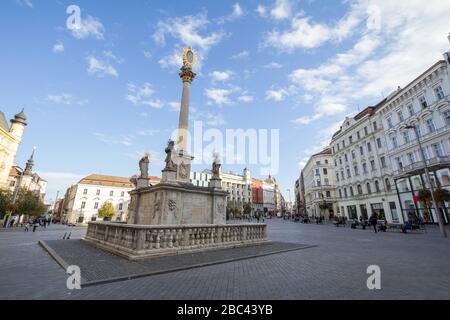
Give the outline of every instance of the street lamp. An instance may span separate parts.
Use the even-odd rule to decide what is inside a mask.
[[[418,142],[419,147],[422,160],[424,164],[424,169],[426,177],[426,180],[429,185],[431,190],[432,204],[432,209],[434,209],[436,213],[438,220],[440,231],[443,237],[447,237],[447,235],[444,224],[441,214],[438,210],[434,195],[434,187],[431,181],[429,174],[428,167],[426,162],[424,150],[423,150],[420,138],[417,127],[415,126],[410,125],[405,127],[407,128],[405,129],[413,129]]]

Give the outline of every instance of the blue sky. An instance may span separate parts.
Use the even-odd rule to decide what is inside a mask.
[[[91,173],[130,176],[137,172],[137,160],[146,151],[153,153],[150,174],[160,175],[165,144],[178,122],[177,108],[181,92],[181,82],[177,74],[180,63],[177,59],[183,47],[191,44],[199,56],[198,75],[191,88],[191,121],[201,120],[206,128],[280,129],[280,169],[276,176],[286,197],[307,157],[325,146],[344,118],[369,105],[373,105],[399,86],[403,86],[440,58],[450,46],[448,41],[450,4],[438,0],[418,1],[307,1],[283,0],[211,1],[123,1],[3,0],[0,5],[0,108],[9,118],[25,107],[29,123],[15,163],[23,166],[33,147],[37,145],[35,170],[49,181],[47,199],[54,199],[57,190],[63,192],[70,184]],[[73,3],[81,8],[82,28],[76,32],[66,29],[67,7]],[[241,171],[244,166],[224,166],[225,170]],[[260,169],[254,165],[249,167],[256,177]],[[199,170],[210,166],[204,163],[193,168]]]

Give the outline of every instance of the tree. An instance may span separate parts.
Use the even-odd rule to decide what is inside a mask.
[[[11,194],[8,190],[0,189],[0,218],[3,218],[11,212],[10,210],[11,198]]]
[[[244,204],[243,211],[244,215],[250,215],[252,210],[251,204],[248,202]]]
[[[46,205],[44,203],[39,195],[32,191],[24,189],[20,190],[17,201],[14,205],[10,204],[12,211],[16,213],[20,216],[24,215],[31,216],[39,216],[45,213],[47,209]]]
[[[324,201],[318,205],[319,209],[321,213],[321,214],[327,210],[328,208],[329,210],[329,204],[325,201]]]
[[[105,202],[98,211],[98,215],[101,219],[102,218],[107,221],[111,219],[114,215],[115,214],[115,210],[113,204],[109,202]]]

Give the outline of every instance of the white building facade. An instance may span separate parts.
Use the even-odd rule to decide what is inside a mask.
[[[394,182],[397,188],[400,205],[399,212],[405,221],[412,213],[422,217],[426,223],[437,223],[436,213],[424,207],[417,199],[420,190],[425,187],[429,189],[424,172],[424,164],[416,135],[418,134],[423,148],[426,162],[435,187],[439,186],[450,191],[450,69],[450,53],[444,54],[445,60],[439,61],[402,89],[398,90],[388,98],[383,107],[379,111],[385,131],[387,154],[390,159],[393,171]],[[440,210],[445,222],[449,222],[450,203],[446,203]]]
[[[374,107],[368,107],[352,118],[346,118],[340,130],[334,134],[331,143],[337,188],[338,205],[340,215],[345,216],[350,219],[367,219],[375,212],[379,219],[385,219],[389,222],[403,222],[399,213],[400,208],[397,195],[395,190],[391,167],[386,147],[385,134],[379,111],[383,108],[386,98]]]
[[[302,170],[304,189],[305,209],[308,216],[313,216],[317,217],[322,216],[327,220],[333,217],[337,211],[336,192],[336,185],[332,154],[330,148],[326,148],[321,152],[310,157]]]
[[[227,198],[227,203],[232,204],[238,208],[242,209],[245,203],[252,203],[252,181],[249,169],[244,169],[242,175],[231,172],[226,173],[221,171],[220,173],[220,177],[222,180],[222,188],[230,193]],[[201,172],[191,172],[190,177],[191,183],[197,186],[209,187],[209,182],[212,177],[212,173],[208,170],[205,170]]]
[[[105,202],[111,202],[115,209],[115,214],[110,221],[126,221],[128,212],[128,207],[130,200],[129,191],[133,190],[134,186],[129,180],[129,178],[122,177],[108,176],[94,174],[81,179],[78,183],[71,186],[66,192],[64,206],[64,221],[70,223],[86,224],[88,222],[98,220],[98,211]]]

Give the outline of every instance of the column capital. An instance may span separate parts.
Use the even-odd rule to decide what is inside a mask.
[[[191,83],[194,78],[196,77],[196,73],[193,72],[191,68],[183,67],[180,70],[180,71],[179,75],[183,82],[187,82]]]

